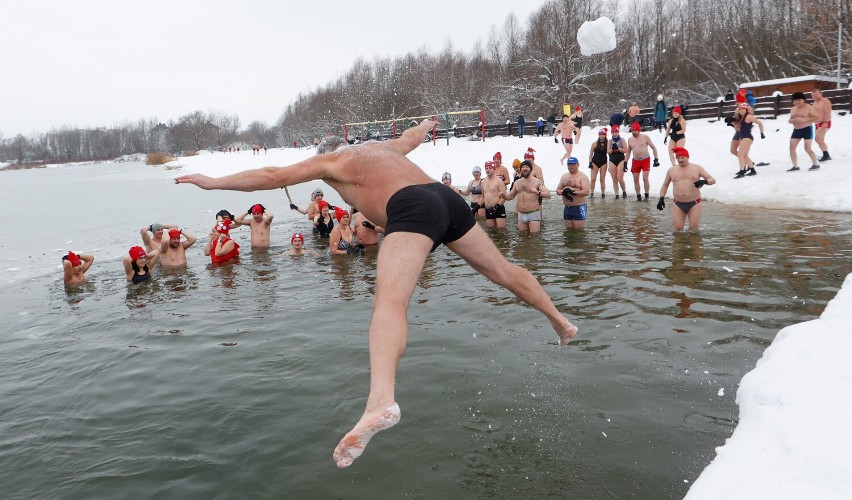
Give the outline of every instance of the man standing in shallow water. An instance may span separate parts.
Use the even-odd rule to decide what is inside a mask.
[[[669,184],[673,182],[673,196],[676,207],[672,209],[672,226],[675,231],[683,230],[685,222],[688,216],[690,230],[697,231],[699,226],[701,217],[700,194],[699,190],[702,186],[715,184],[715,179],[699,165],[690,163],[689,158],[689,152],[684,148],[678,147],[673,149],[678,165],[668,170],[660,192],[660,198],[657,206],[658,210],[663,210],[665,206],[665,198]]]
[[[348,146],[342,138],[326,138],[317,150],[318,155],[288,167],[268,167],[244,172],[218,179],[196,174],[175,178],[176,183],[192,183],[204,189],[227,189],[243,191],[269,190],[322,178],[336,190],[346,202],[359,208],[369,220],[385,228],[385,235],[377,257],[376,290],[369,332],[370,364],[370,390],[364,414],[352,430],[343,437],[332,455],[339,467],[346,467],[359,457],[374,434],[398,424],[401,413],[394,396],[396,369],[405,347],[408,332],[407,307],[428,254],[442,243],[493,282],[509,289],[519,298],[544,314],[565,346],[577,332],[577,328],[559,312],[537,280],[526,270],[508,262],[477,223],[463,199],[447,187],[437,183],[405,156],[421,144],[423,137],[438,123],[425,119],[419,126],[408,129],[399,139]]]

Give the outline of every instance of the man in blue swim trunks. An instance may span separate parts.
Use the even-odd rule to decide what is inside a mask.
[[[808,171],[814,171],[820,168],[815,154],[812,150],[812,141],[814,137],[813,123],[820,120],[819,114],[811,105],[806,102],[804,93],[800,92],[796,92],[791,95],[793,105],[788,122],[792,124],[794,128],[790,142],[790,155],[793,166],[786,171],[791,172],[799,171],[796,149],[800,141],[804,139],[804,148],[811,160],[812,164]]]
[[[463,198],[429,176],[405,156],[421,144],[426,134],[439,124],[425,119],[420,125],[407,129],[399,139],[349,146],[342,138],[328,137],[318,146],[316,156],[287,167],[268,167],[243,172],[217,179],[197,174],[177,177],[175,183],[192,183],[204,189],[225,189],[243,191],[270,190],[318,179],[322,179],[335,189],[347,203],[358,208],[372,223],[385,228],[385,235],[377,257],[376,289],[369,332],[370,366],[370,390],[363,416],[350,432],[346,434],[335,449],[333,457],[339,467],[347,467],[361,454],[373,435],[398,423],[401,414],[394,395],[397,365],[405,349],[408,330],[407,307],[426,259],[439,244],[444,244],[492,282],[507,288],[519,298],[544,314],[565,346],[578,330],[556,308],[535,277],[523,268],[508,262],[475,220]]]
[[[561,194],[564,206],[563,213],[563,217],[566,229],[580,230],[584,230],[587,212],[587,198],[590,193],[590,183],[588,177],[579,170],[579,160],[574,157],[569,157],[567,161],[568,172],[562,176],[556,189],[556,193]]]

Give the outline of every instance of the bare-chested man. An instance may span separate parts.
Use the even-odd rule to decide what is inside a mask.
[[[538,233],[541,228],[541,198],[550,198],[551,194],[541,179],[532,176],[532,161],[526,158],[520,165],[521,177],[513,184],[512,188],[508,194],[500,194],[504,199],[511,200],[517,197],[516,206],[518,217],[518,231],[528,231],[532,233]]]
[[[819,161],[826,161],[831,160],[825,140],[826,133],[831,127],[831,115],[832,105],[830,100],[824,97],[820,88],[814,88],[812,94],[814,101],[813,107],[816,111],[818,115],[818,119],[815,123],[815,140],[823,154]]]
[[[187,263],[185,251],[197,241],[195,236],[181,229],[173,228],[168,233],[170,239],[162,241],[160,248],[160,257],[159,261],[162,266],[177,267],[186,266]],[[181,236],[183,236],[187,239],[181,242]]]
[[[584,230],[587,216],[587,198],[590,192],[590,183],[588,177],[583,173],[579,171],[579,160],[574,157],[569,157],[567,161],[568,172],[561,177],[556,190],[557,193],[562,195],[562,200],[564,205],[563,214],[566,229]]]
[[[173,224],[165,224],[155,223],[140,229],[140,233],[145,249],[148,254],[155,254],[161,246],[163,239],[164,230],[177,228],[177,226]]]
[[[565,149],[565,153],[560,160],[560,164],[571,155],[574,143],[574,136],[576,129],[575,122],[571,120],[570,115],[564,115],[561,123],[556,128],[553,134],[555,142],[559,143],[560,139],[555,138],[557,135],[561,135],[561,143]]]
[[[271,225],[274,215],[261,204],[255,204],[244,213],[237,216],[236,222],[241,225],[249,224],[250,228],[251,247],[255,248],[263,249],[269,247]],[[248,223],[244,220],[248,215],[252,216]]]
[[[312,193],[310,201],[307,207],[303,209],[291,203],[290,208],[299,212],[307,215],[307,217],[312,223],[316,217],[320,212],[319,202],[324,200],[324,194],[321,188],[316,188]],[[316,229],[313,234],[317,234]]]
[[[374,246],[378,244],[378,233],[384,233],[384,228],[380,226],[377,226],[370,221],[359,211],[353,207],[353,221],[354,225],[353,230],[354,235],[358,243],[365,246]]]
[[[509,289],[519,298],[545,314],[564,346],[578,331],[555,307],[547,294],[532,274],[520,267],[508,262],[475,220],[463,198],[432,179],[405,156],[423,142],[423,136],[437,124],[425,119],[420,125],[406,130],[399,139],[348,146],[342,138],[327,138],[317,149],[318,155],[288,167],[268,167],[214,179],[199,174],[177,177],[175,183],[191,183],[205,189],[228,189],[244,191],[265,190],[321,179],[336,189],[344,200],[360,209],[368,219],[385,227],[386,231],[377,259],[376,290],[369,332],[370,360],[370,392],[363,416],[351,431],[343,437],[333,455],[338,467],[347,467],[361,454],[373,435],[398,423],[401,411],[394,398],[395,378],[398,362],[405,348],[408,331],[407,308],[425,261],[430,252],[442,243],[490,280]]]
[[[481,180],[481,187],[487,227],[502,229],[506,227],[506,213],[502,196],[506,191],[506,186],[503,182],[497,175],[497,168],[493,162],[485,162],[485,169],[486,176]]]
[[[801,92],[794,92],[791,97],[793,104],[788,122],[792,124],[794,128],[790,142],[790,155],[793,166],[786,171],[791,172],[799,171],[796,149],[800,141],[804,139],[804,148],[812,162],[812,166],[808,170],[814,171],[820,168],[815,155],[812,149],[812,140],[814,136],[813,123],[820,120],[820,116],[816,109],[805,101],[805,95]]]
[[[656,148],[648,135],[641,133],[641,125],[635,120],[630,126],[631,136],[628,140],[628,146],[625,159],[629,160],[632,153],[633,159],[631,166],[631,170],[634,180],[634,185],[638,202],[643,200],[640,192],[639,175],[642,171],[644,190],[644,200],[648,202],[650,188],[649,177],[651,162],[649,148],[653,151],[654,158],[653,163],[654,168],[659,166],[658,153]]]
[[[531,176],[539,179],[543,182],[544,181],[542,168],[535,162],[535,151],[532,147],[528,147],[527,151],[523,155],[524,160],[530,160],[532,167]]]
[[[673,197],[676,208],[672,208],[672,226],[675,231],[683,230],[687,216],[688,217],[690,230],[697,231],[699,227],[701,215],[700,196],[699,190],[702,186],[715,184],[715,179],[706,172],[704,168],[689,161],[689,152],[684,148],[678,147],[673,150],[678,166],[669,168],[662,186],[657,207],[661,211],[665,208],[665,198],[669,184],[673,182]]]
[[[94,256],[83,254],[78,255],[71,251],[62,257],[63,273],[63,280],[65,285],[74,285],[85,281],[85,274],[94,262]]]

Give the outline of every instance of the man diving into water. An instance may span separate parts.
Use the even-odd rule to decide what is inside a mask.
[[[243,172],[217,179],[198,174],[182,176],[175,179],[175,183],[192,183],[204,189],[225,189],[243,191],[269,190],[320,179],[332,186],[346,202],[359,208],[368,220],[385,228],[385,235],[377,257],[376,289],[369,331],[370,373],[370,388],[364,414],[352,430],[343,437],[332,455],[339,467],[347,467],[361,454],[374,434],[398,424],[401,414],[393,392],[398,361],[405,349],[408,330],[407,307],[427,256],[440,244],[444,244],[491,281],[508,289],[519,298],[545,315],[564,346],[577,334],[577,327],[558,311],[535,277],[523,268],[508,262],[475,220],[465,201],[449,188],[434,180],[405,156],[417,147],[437,122],[425,120],[418,125],[409,129],[398,139],[349,146],[341,137],[325,138],[318,148],[316,156],[286,167],[268,167]]]

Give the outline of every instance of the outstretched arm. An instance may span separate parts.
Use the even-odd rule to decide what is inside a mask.
[[[406,155],[423,143],[427,133],[435,127],[439,125],[436,121],[429,119],[425,119],[416,126],[406,130],[399,139],[394,139],[386,143],[402,154]]]
[[[225,190],[246,191],[269,190],[319,179],[329,176],[329,167],[338,157],[339,153],[333,152],[312,157],[292,165],[283,167],[264,167],[259,169],[249,170],[219,178],[213,178],[200,174],[185,175],[175,178],[175,184],[190,183],[206,190]]]

